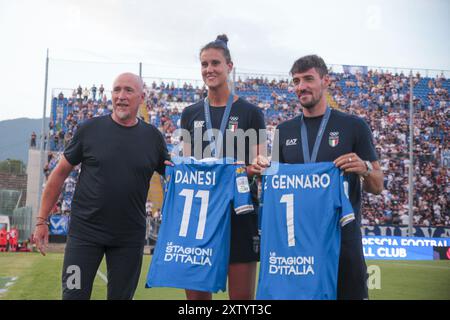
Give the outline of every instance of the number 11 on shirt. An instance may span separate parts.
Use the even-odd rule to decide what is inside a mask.
[[[187,198],[186,199],[184,206],[182,219],[180,228],[179,237],[186,237],[191,213],[194,195],[194,190],[190,189],[184,189],[178,194]],[[205,190],[200,190],[196,193],[195,197],[201,199],[201,204],[199,218],[196,235],[196,239],[203,239],[205,229],[207,213],[208,206],[209,200],[209,191]]]

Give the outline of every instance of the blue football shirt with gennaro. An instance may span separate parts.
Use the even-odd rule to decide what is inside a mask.
[[[366,160],[372,162],[378,160],[370,128],[364,119],[354,115],[349,114],[332,109],[329,121],[323,133],[323,137],[320,144],[316,162],[331,162],[343,155],[349,153],[356,153],[362,160]],[[278,125],[275,135],[274,140],[272,159],[283,163],[298,164],[304,163],[301,136],[301,115]],[[346,174],[349,185],[349,198],[354,210],[355,216],[355,220],[347,225],[342,231],[342,236],[343,242],[354,241],[360,242],[362,237],[360,228],[361,212],[361,204],[362,186],[359,175],[352,173]],[[308,133],[309,151],[311,155],[323,115],[318,117],[306,117],[304,118]]]
[[[263,188],[261,218],[261,260],[257,295],[257,299],[336,299],[338,267],[341,236],[341,227],[354,220],[353,209],[348,198],[348,183],[341,172],[332,162],[305,164],[282,164],[273,162],[263,177]]]

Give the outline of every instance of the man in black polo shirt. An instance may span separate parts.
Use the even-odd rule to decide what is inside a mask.
[[[335,165],[348,174],[349,186],[349,197],[354,210],[356,220],[343,227],[342,233],[338,280],[338,299],[368,299],[367,280],[367,273],[362,246],[362,237],[360,229],[361,213],[361,186],[365,192],[376,194],[382,193],[383,185],[383,175],[378,162],[370,129],[364,120],[356,116],[330,109],[326,101],[326,92],[330,82],[327,67],[322,58],[315,55],[301,57],[294,64],[290,71],[292,75],[296,93],[303,108],[303,114],[281,124],[277,127],[276,136],[274,140],[273,159],[283,163],[301,163],[334,161]]]
[[[144,98],[143,83],[139,77],[130,73],[125,73],[118,76],[114,82],[112,94],[113,114],[86,120],[78,129],[49,179],[43,192],[42,203],[35,232],[35,237],[38,249],[45,255],[45,249],[48,239],[47,219],[50,211],[57,199],[64,181],[75,166],[81,163],[81,171],[72,203],[72,212],[62,274],[63,299],[90,299],[93,282],[102,258],[106,255],[108,286],[108,299],[132,299],[138,283],[141,268],[146,226],[146,215],[145,206],[150,180],[155,170],[163,175],[168,153],[162,134],[154,127],[137,118],[138,109]]]

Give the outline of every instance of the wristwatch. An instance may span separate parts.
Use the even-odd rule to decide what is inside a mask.
[[[373,166],[371,162],[369,161],[364,161],[365,164],[367,168],[367,171],[363,174],[362,175],[362,176],[367,177],[373,170]]]

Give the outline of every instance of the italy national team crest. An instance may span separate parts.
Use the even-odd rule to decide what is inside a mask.
[[[228,129],[229,130],[233,132],[235,132],[238,128],[238,123],[239,117],[235,117],[233,116],[229,118],[229,122]]]
[[[336,147],[338,145],[339,141],[339,132],[330,132],[329,137],[329,145],[332,147]]]

